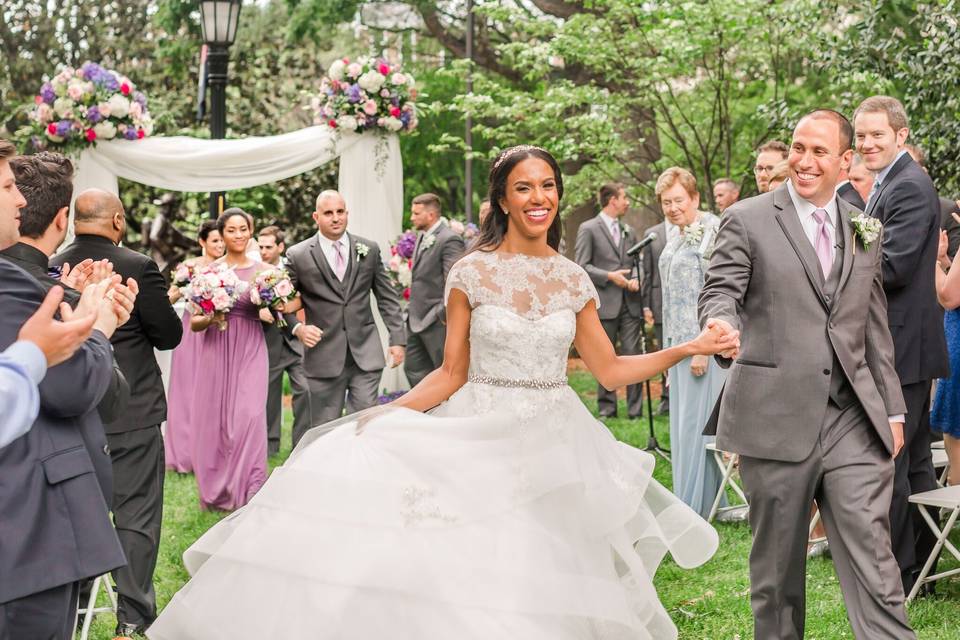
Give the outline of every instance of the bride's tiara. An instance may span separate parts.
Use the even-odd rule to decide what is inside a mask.
[[[495,170],[508,158],[518,153],[526,152],[536,150],[544,153],[548,153],[546,150],[540,147],[532,145],[517,145],[504,150],[496,161],[493,168]]]

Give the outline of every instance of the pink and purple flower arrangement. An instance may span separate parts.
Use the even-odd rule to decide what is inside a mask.
[[[251,302],[258,307],[272,310],[277,318],[277,327],[285,327],[286,323],[281,312],[284,304],[293,300],[296,294],[288,273],[282,269],[272,268],[259,272],[254,280],[250,294]]]
[[[195,274],[189,285],[188,300],[188,308],[193,315],[201,315],[208,317],[220,316],[216,321],[218,327],[221,331],[227,328],[226,314],[230,312],[240,297],[248,289],[249,284],[237,276],[233,269],[221,263],[214,263],[199,271]]]
[[[382,59],[365,58],[353,61],[348,58],[334,60],[328,70],[328,75],[321,80],[320,94],[312,99],[311,104],[317,125],[324,123],[333,129],[360,132],[371,130],[380,130],[390,132],[406,132],[414,130],[418,123],[415,101],[417,93],[413,76],[402,71],[399,65],[393,65]]]

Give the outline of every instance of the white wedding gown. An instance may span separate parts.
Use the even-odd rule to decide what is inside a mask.
[[[355,414],[310,433],[248,505],[209,530],[184,555],[192,580],[177,593],[147,634],[153,640],[263,640],[287,638],[346,640],[539,640],[676,638],[677,631],[655,593],[651,578],[667,550],[681,567],[694,567],[708,560],[717,548],[717,532],[653,479],[654,457],[615,440],[603,424],[596,421],[564,381],[568,351],[575,334],[575,315],[596,292],[583,269],[564,258],[473,252],[451,269],[447,287],[464,290],[472,305],[469,382],[429,415],[401,408],[375,416],[357,436]]]

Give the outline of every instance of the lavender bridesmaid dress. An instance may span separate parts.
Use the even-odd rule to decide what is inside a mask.
[[[201,352],[204,333],[194,333],[190,327],[191,312],[185,311],[183,315],[183,338],[172,354],[172,358],[168,396],[168,412],[164,435],[165,462],[167,469],[189,474],[193,469],[191,439],[197,428],[192,419],[193,405],[202,399],[195,393],[195,381],[202,362]]]
[[[249,293],[245,293],[228,315],[228,327],[222,331],[214,324],[203,332],[194,381],[194,399],[191,410],[191,422],[194,426],[191,436],[193,470],[197,478],[202,508],[233,510],[246,504],[265,482],[267,475],[266,399],[267,395],[268,356],[258,309],[250,302]],[[239,278],[250,281],[260,264],[234,269]]]

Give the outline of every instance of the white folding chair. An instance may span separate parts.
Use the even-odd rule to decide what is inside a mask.
[[[81,628],[80,640],[88,640],[90,627],[94,618],[97,614],[111,612],[116,615],[117,609],[117,601],[111,578],[109,572],[94,579],[91,587],[89,596],[85,607],[79,608],[77,612],[78,620],[82,617],[83,620]],[[109,606],[96,607],[96,604],[99,592],[102,586],[107,594]]]
[[[910,502],[916,504],[923,518],[936,537],[937,541],[930,555],[927,559],[912,589],[905,600],[909,603],[915,597],[923,585],[950,576],[960,574],[960,567],[947,570],[933,575],[929,575],[932,566],[942,549],[946,548],[955,559],[960,563],[960,552],[948,538],[960,515],[960,485],[954,485],[914,495],[909,498]],[[938,523],[928,512],[927,507],[942,509],[947,515],[945,525],[941,528]]]
[[[731,453],[724,461],[724,452],[716,448],[715,443],[706,443],[705,448],[712,453],[715,462],[722,475],[721,484],[718,490],[708,516],[708,522],[712,522],[718,513],[747,508],[748,502],[744,492],[734,476],[738,455]],[[719,507],[728,485],[742,502],[724,507]]]
[[[941,488],[946,486],[950,468],[949,461],[946,451],[941,448],[932,448],[931,452],[933,464],[935,470],[940,470],[940,474],[938,478],[938,484]]]

